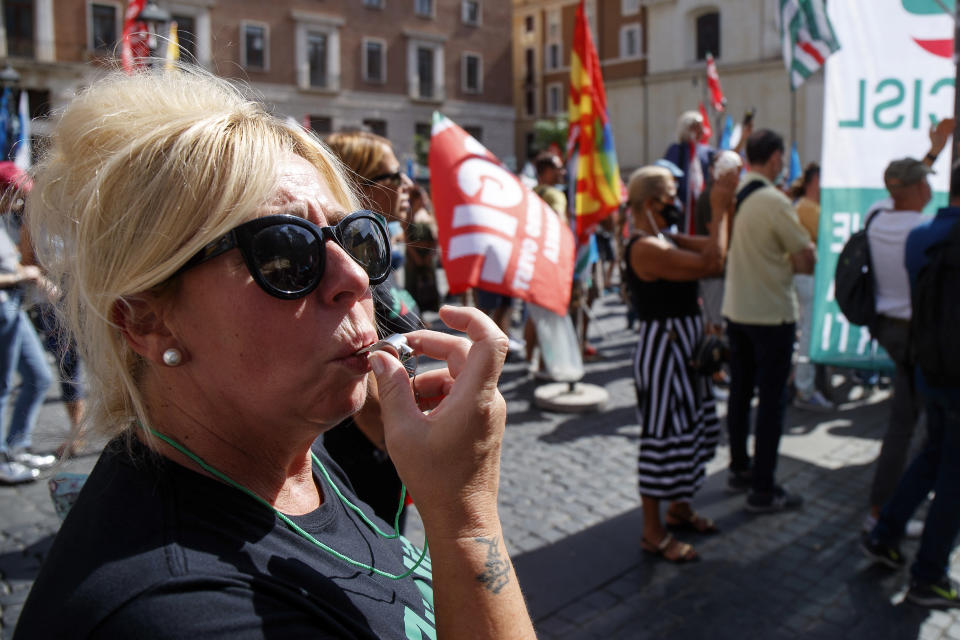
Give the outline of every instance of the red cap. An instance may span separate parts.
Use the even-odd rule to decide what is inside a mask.
[[[29,175],[10,161],[2,161],[0,164],[0,190],[4,190],[11,187],[18,188],[25,193],[29,193],[33,187],[33,182]]]

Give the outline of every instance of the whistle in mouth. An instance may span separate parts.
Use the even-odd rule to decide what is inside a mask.
[[[369,353],[376,351],[385,351],[398,359],[401,363],[409,376],[413,376],[416,372],[417,366],[417,360],[414,351],[408,344],[404,335],[395,333],[359,351],[360,354]]]

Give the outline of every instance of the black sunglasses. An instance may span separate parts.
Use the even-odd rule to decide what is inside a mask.
[[[403,177],[402,171],[398,169],[396,172],[381,174],[368,179],[370,183],[375,183],[385,181],[392,182],[398,184],[402,183]]]
[[[205,246],[177,271],[177,275],[193,267],[235,248],[239,249],[251,275],[259,286],[270,295],[283,299],[297,299],[306,296],[318,286],[324,272],[327,240],[333,240],[366,271],[371,285],[383,282],[389,273],[391,258],[389,240],[384,224],[377,215],[369,211],[361,210],[348,215],[333,226],[320,227],[305,219],[290,215],[271,215],[254,219],[240,225]]]

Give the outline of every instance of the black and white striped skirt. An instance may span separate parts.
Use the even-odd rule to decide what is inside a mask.
[[[640,321],[640,336],[634,358],[633,371],[638,401],[638,418],[642,427],[638,468],[640,494],[667,500],[689,499],[702,484],[705,474],[705,464],[713,457],[720,433],[711,379],[690,371],[688,363],[703,331],[703,320],[699,314],[674,318]]]

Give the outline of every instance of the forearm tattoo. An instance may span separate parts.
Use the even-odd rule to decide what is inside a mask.
[[[508,561],[501,553],[499,546],[499,537],[487,538],[477,537],[474,541],[487,546],[487,554],[484,572],[476,576],[477,581],[483,584],[486,589],[496,594],[500,592],[509,582],[510,565]]]

